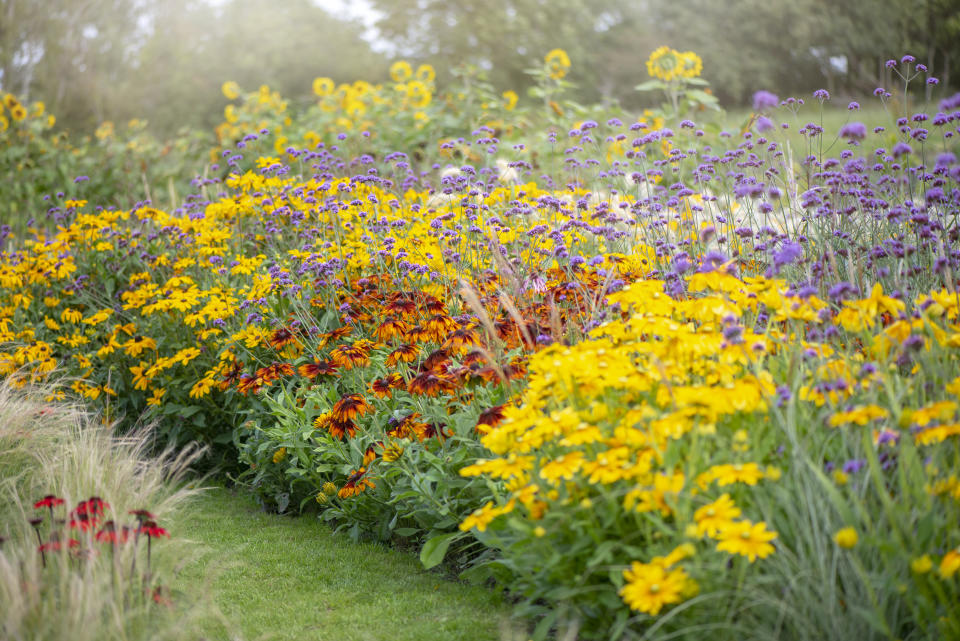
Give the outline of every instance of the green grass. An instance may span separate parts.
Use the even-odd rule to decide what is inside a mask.
[[[518,625],[509,621],[509,608],[497,594],[487,589],[451,581],[438,573],[424,571],[415,555],[371,543],[354,543],[311,517],[293,518],[262,513],[251,497],[236,495],[225,489],[215,489],[196,499],[171,526],[172,535],[189,539],[199,546],[198,556],[185,563],[175,588],[188,596],[208,587],[214,606],[224,616],[220,623],[211,618],[206,627],[210,639],[225,639],[224,622],[231,638],[258,639],[334,640],[338,641],[388,639],[392,641],[439,639],[482,640],[513,636]]]

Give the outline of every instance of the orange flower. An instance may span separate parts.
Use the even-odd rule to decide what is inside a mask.
[[[455,382],[450,377],[437,375],[429,372],[425,372],[410,380],[407,386],[408,391],[413,394],[435,397],[444,392],[453,392],[456,388]]]
[[[405,382],[402,376],[396,373],[393,373],[384,378],[374,380],[371,384],[371,391],[379,397],[383,398],[392,396],[392,389],[404,387]]]
[[[418,348],[412,344],[405,344],[400,346],[388,354],[386,361],[387,366],[392,367],[396,366],[400,362],[404,362],[409,363],[415,360],[419,352]]]
[[[338,421],[342,422],[349,421],[366,413],[373,409],[360,394],[349,394],[344,396],[334,404],[331,414],[334,421]]]
[[[409,325],[403,320],[392,318],[388,318],[377,328],[376,332],[378,340],[385,343],[396,337],[403,338],[409,329]]]
[[[274,330],[268,339],[268,343],[276,350],[279,350],[285,346],[290,344],[296,342],[296,336],[287,328],[281,327]]]
[[[338,497],[342,499],[351,497],[359,494],[367,488],[374,488],[375,485],[373,481],[363,476],[366,474],[366,467],[362,467],[357,470],[353,471],[343,486],[338,492]]]
[[[299,366],[297,371],[300,375],[312,380],[319,376],[332,376],[336,374],[337,367],[329,361],[316,359],[311,363],[307,363]]]
[[[342,345],[332,350],[330,355],[334,364],[347,370],[363,366],[369,364],[369,350],[364,348],[363,341],[358,341],[352,345]]]

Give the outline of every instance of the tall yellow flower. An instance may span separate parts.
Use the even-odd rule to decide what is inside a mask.
[[[415,74],[417,80],[425,84],[429,84],[434,82],[436,76],[434,68],[428,64],[423,64],[418,67]]]
[[[396,82],[406,82],[414,74],[411,66],[407,61],[401,60],[392,64],[389,71],[391,78]]]
[[[327,77],[316,77],[312,84],[312,89],[315,95],[322,97],[328,96],[334,92],[336,86],[333,80]]]
[[[513,90],[508,90],[503,92],[502,96],[505,100],[504,107],[508,112],[514,109],[518,101],[518,95]]]
[[[240,87],[236,82],[232,81],[228,81],[223,83],[221,90],[224,96],[229,100],[234,100],[238,98],[240,94]]]
[[[554,79],[561,79],[565,77],[568,71],[571,66],[571,62],[567,53],[562,49],[557,48],[552,50],[545,55],[545,62],[548,67],[550,77]]]

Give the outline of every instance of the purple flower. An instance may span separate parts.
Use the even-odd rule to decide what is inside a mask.
[[[774,129],[775,125],[770,119],[765,116],[760,116],[756,121],[755,125],[758,133],[763,133]]]
[[[779,98],[771,92],[764,90],[758,90],[753,96],[753,107],[754,111],[764,111],[776,107],[779,103]]]
[[[903,155],[912,153],[911,147],[907,144],[903,142],[897,142],[892,149],[892,154],[894,158],[898,158]]]
[[[813,96],[822,102],[830,100],[830,95],[828,91],[824,89],[817,89],[813,94]]]
[[[782,246],[780,250],[773,255],[773,274],[778,274],[783,267],[796,261],[802,254],[802,247],[798,243],[791,241],[787,241]]]
[[[859,103],[854,101],[849,103],[847,108],[852,111],[853,110],[860,110],[860,106]]]
[[[858,294],[857,290],[850,282],[839,282],[828,290],[828,294],[829,298],[835,301],[838,301],[848,297],[854,296]]]
[[[902,57],[901,60],[902,63],[907,64],[915,62],[916,58],[909,54]]]
[[[712,249],[703,256],[700,269],[697,271],[700,273],[705,273],[715,271],[727,261],[727,257],[723,254]]]
[[[865,459],[852,459],[844,463],[842,467],[842,471],[847,474],[854,474],[860,471],[865,467],[866,463]]]
[[[850,140],[863,140],[867,134],[867,128],[862,122],[849,122],[840,129],[839,134],[840,137]]]
[[[888,68],[893,68],[897,66],[897,61],[893,59],[891,59],[886,61],[885,66]]]
[[[942,100],[941,101],[939,106],[942,111],[947,111],[955,109],[960,108],[960,92],[958,92],[953,95],[949,97]]]

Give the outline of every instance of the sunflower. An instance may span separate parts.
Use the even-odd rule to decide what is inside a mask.
[[[417,68],[415,76],[417,80],[425,84],[429,84],[434,81],[436,76],[434,68],[428,64],[423,64]]]
[[[240,87],[235,81],[226,81],[221,87],[222,94],[229,100],[234,100],[238,98],[240,94]]]
[[[550,78],[555,79],[561,79],[565,77],[571,65],[570,59],[567,53],[562,49],[556,48],[547,53],[544,60],[548,68]]]
[[[398,83],[406,82],[414,74],[411,65],[405,61],[401,60],[392,64],[389,71],[391,78]]]
[[[333,80],[327,77],[318,77],[313,80],[312,87],[314,94],[320,97],[324,97],[333,93],[336,86]]]

